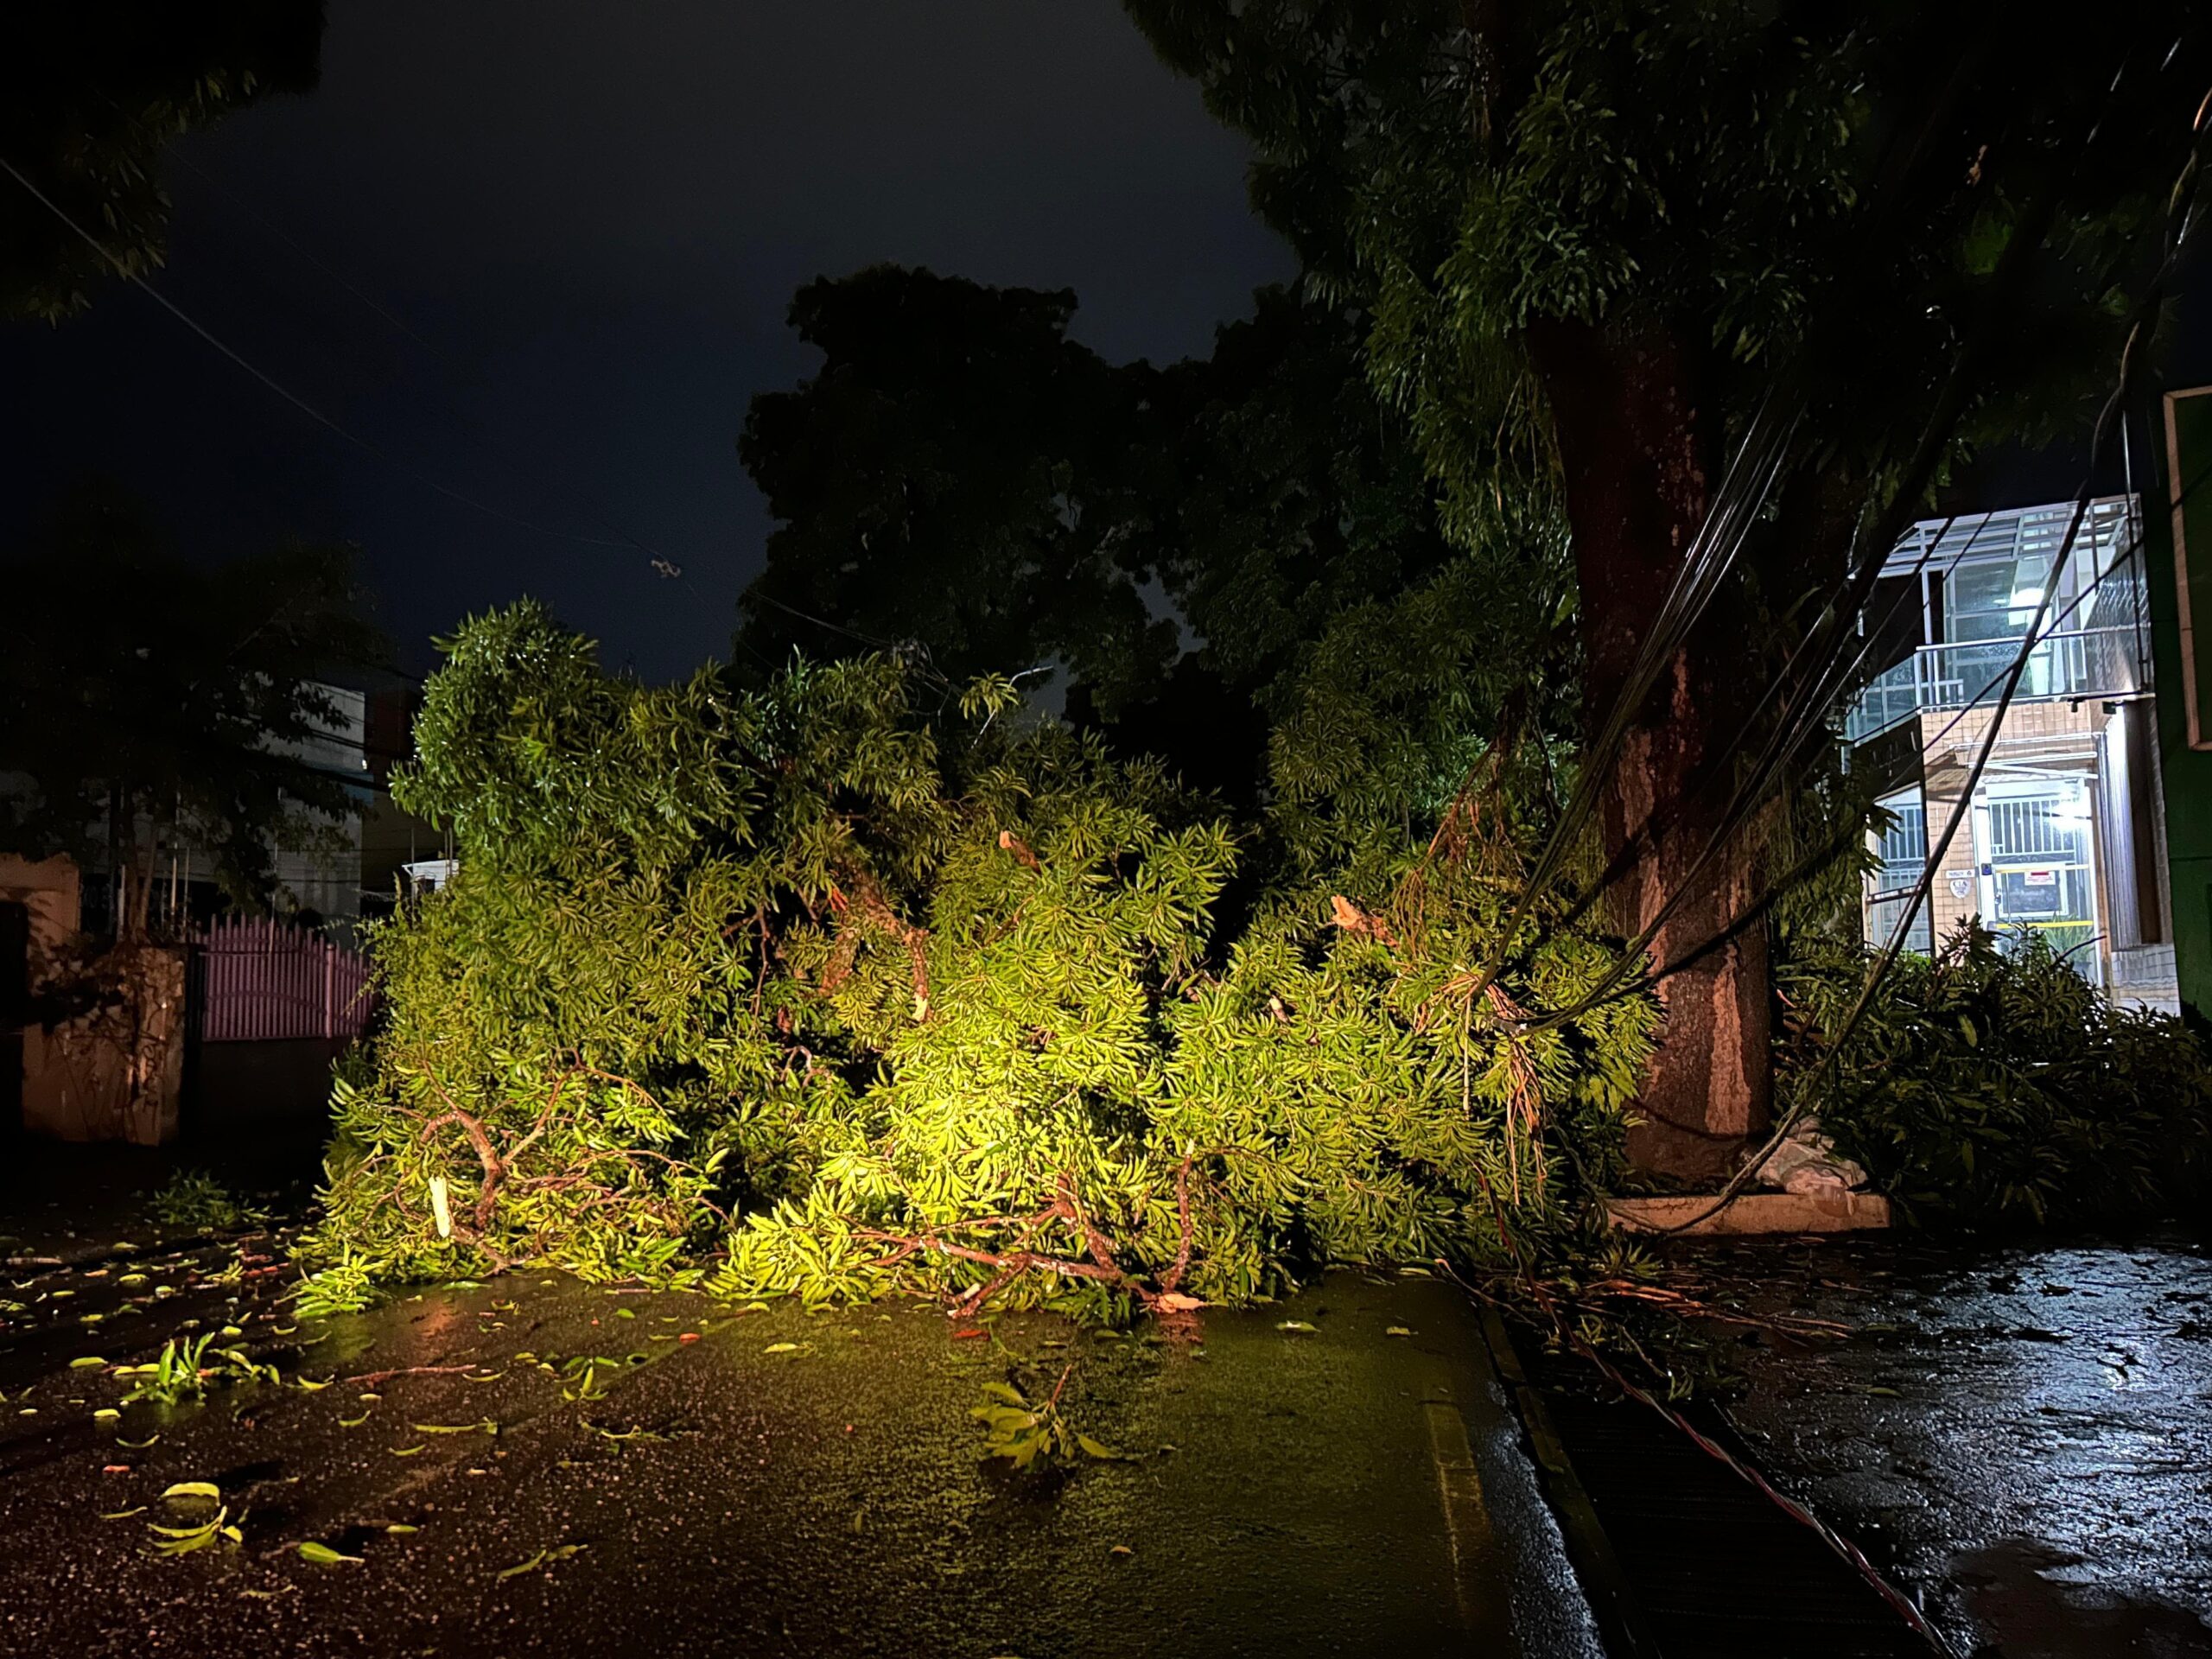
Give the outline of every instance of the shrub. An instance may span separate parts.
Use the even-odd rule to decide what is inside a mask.
[[[2201,1193],[2212,1158],[2212,1072],[2196,1040],[2177,1017],[2114,1005],[2037,935],[2005,942],[1972,925],[1946,940],[1934,957],[1900,957],[1841,1052],[1831,1056],[1829,1037],[1858,994],[1867,960],[1863,950],[1831,945],[1812,949],[1783,976],[1793,1016],[1783,1053],[1785,1090],[1821,1090],[1818,1107],[1824,1127],[1910,1217],[1929,1223],[2120,1223],[2172,1214]]]

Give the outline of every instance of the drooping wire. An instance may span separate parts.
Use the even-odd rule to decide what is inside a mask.
[[[487,504],[445,484],[330,416],[265,372],[144,280],[4,157],[0,157],[0,168],[118,271],[118,276],[139,288],[180,322],[257,381],[324,428],[435,493],[486,516],[543,536],[591,546],[620,547],[625,543],[583,536],[534,522]]]
[[[1755,1154],[1743,1162],[1707,1208],[1659,1231],[1671,1235],[1689,1230],[1731,1205],[1811,1109],[1813,1102],[1835,1080],[1846,1047],[1872,1003],[1876,992],[1901,953],[1986,771],[2003,722],[2044,627],[2058,583],[2047,580],[1996,701],[1993,715],[1939,839],[1929,850],[1923,868],[1897,916],[1883,950],[1869,966],[1857,995],[1829,1036],[1820,1069]],[[2115,425],[2123,421],[2139,365],[2139,348],[2197,221],[2196,195],[2208,138],[2211,138],[2212,92],[2208,94],[2192,122],[2194,143],[2169,200],[2166,244],[2161,263],[2133,309],[2121,351],[2116,381],[2093,430],[2089,455],[2062,549],[2054,561],[2054,571],[2069,556],[2090,501],[2099,460]],[[2082,601],[2078,594],[2065,614]]]
[[[1480,997],[1505,969],[1519,933],[1596,810],[1609,772],[1619,755],[1632,724],[1665,669],[1732,569],[1780,474],[1796,417],[1777,418],[1769,400],[1756,410],[1705,518],[1586,756],[1567,806],[1556,821],[1502,929],[1497,944],[1477,976],[1471,996]]]
[[[303,261],[319,271],[400,335],[428,353],[448,371],[483,392],[495,391],[483,376],[459,362],[451,353],[416,330],[406,321],[236,192],[180,154],[173,153],[166,158],[190,174]],[[685,565],[611,517],[601,501],[570,483],[556,483],[556,489],[613,539],[601,545],[626,544],[645,556],[657,575],[678,580],[704,605],[705,596],[688,575]],[[530,470],[515,451],[477,423],[461,417],[455,424],[466,424],[521,474]],[[772,671],[775,666],[747,642],[737,643]]]
[[[1812,690],[1797,705],[1797,717],[1779,728],[1751,773],[1735,792],[1719,828],[1692,861],[1691,874],[1675,883],[1660,912],[1614,958],[1598,985],[1572,1006],[1505,1022],[1516,1030],[1529,1031],[1559,1025],[1606,1001],[1649,987],[1675,965],[1695,960],[1737,930],[1732,923],[1677,956],[1657,974],[1637,970],[1661,925],[1698,891],[1697,882],[1726,842],[1756,813],[1765,785],[1825,721],[1828,702],[1842,683],[1836,656],[1829,656]],[[2131,374],[2143,321],[2172,274],[2181,244],[2194,224],[2195,188],[2204,137],[2204,112],[2200,110],[2194,129],[2197,137],[2170,198],[2167,254],[2134,315],[2120,362],[2123,385]],[[1986,341],[1978,335],[1962,348],[1944,394],[1937,399],[1902,486],[1892,493],[1890,515],[1895,515],[1931,470],[1940,453],[1941,415],[1962,393],[1967,365]],[[1840,584],[1853,602],[1838,611],[1833,591],[1822,620],[1849,620],[1872,586],[1891,552],[1886,534],[1866,535],[1867,521],[1861,520],[1862,554],[1846,563],[1849,576]],[[1565,818],[1556,826],[1548,855],[1567,833],[1580,834],[1592,798],[1618,747],[1610,742],[1602,752],[1595,748]],[[1532,880],[1480,975],[1477,995],[1502,972],[1541,886]],[[2033,239],[2021,233],[2000,262],[2000,271],[2018,260],[2021,270]],[[1536,868],[1546,882],[1557,867],[1548,856]],[[1863,639],[1855,659],[1861,663],[1875,641]],[[1607,737],[1624,711],[1617,703],[1609,718]],[[2110,405],[2098,424],[2100,435],[2109,429]],[[2117,94],[2122,77],[2116,77],[2111,92]],[[1744,728],[1747,736],[1759,712]],[[1594,893],[1576,906],[1579,914]],[[2095,141],[2094,126],[2084,144]]]

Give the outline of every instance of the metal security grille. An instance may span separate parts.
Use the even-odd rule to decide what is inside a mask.
[[[1905,881],[1916,880],[1926,863],[1927,846],[1924,805],[1917,798],[1895,798],[1882,804],[1893,816],[1893,822],[1879,841],[1878,856],[1884,869],[1883,887],[1894,885],[1888,878],[1891,872],[1901,873]]]
[[[2060,801],[2050,797],[1993,800],[1987,804],[1992,862],[2046,861],[2059,864],[2086,861],[2088,830],[2086,823],[2064,816]]]
[[[1984,919],[2013,939],[2037,934],[2060,951],[2088,978],[2099,972],[2096,954],[2081,950],[2096,938],[2096,905],[2089,795],[2081,779],[2055,777],[2038,784],[2006,784],[1987,790],[1978,798],[1976,834],[1981,850],[1981,903]]]
[[[1866,915],[1868,942],[1886,946],[1924,869],[1928,855],[1925,805],[1916,791],[1892,796],[1880,803],[1893,818],[1879,838],[1875,854],[1878,861]],[[1927,953],[1932,950],[1932,926],[1926,906],[1916,908],[1904,943],[1905,949]]]

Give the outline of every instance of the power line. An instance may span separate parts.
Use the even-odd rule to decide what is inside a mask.
[[[494,396],[499,395],[481,374],[457,360],[452,353],[414,329],[402,317],[234,191],[178,153],[169,157],[359,302],[397,333],[428,353],[446,369],[475,388]],[[593,545],[626,544],[645,556],[658,575],[681,581],[703,605],[707,598],[677,561],[613,518],[594,496],[572,485],[557,486],[586,517],[618,540]],[[448,403],[456,425],[472,428],[478,440],[488,442],[519,473],[528,470],[518,463],[515,453]]]
[[[586,545],[614,548],[641,544],[582,536],[533,522],[491,505],[439,481],[320,410],[266,372],[153,287],[52,200],[7,159],[0,156],[0,167],[43,207],[109,264],[125,280],[136,285],[178,321],[258,382],[321,425],[431,491],[486,516],[541,535]]]
[[[411,328],[405,321],[345,276],[238,194],[189,161],[179,149],[173,148],[164,153],[166,162],[183,168],[250,218],[301,258],[324,273],[359,302],[372,311],[399,333],[435,354],[443,356],[437,346]]]
[[[475,388],[497,397],[497,391],[480,373],[457,360],[453,354],[413,328],[407,321],[236,192],[177,153],[168,158],[181,166],[397,332],[428,353],[449,372]],[[571,485],[563,491],[586,518],[646,557],[657,575],[680,581],[703,606],[708,603],[705,594],[686,573],[685,567],[613,518],[596,497]],[[467,426],[522,473],[514,454],[448,402],[456,426]],[[736,645],[772,673],[776,666],[748,642],[733,636]],[[590,544],[617,545],[613,542]]]

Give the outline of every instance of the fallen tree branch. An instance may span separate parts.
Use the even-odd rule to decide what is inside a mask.
[[[483,1369],[473,1364],[416,1366],[394,1368],[341,1378],[346,1383],[372,1386],[403,1376],[459,1374]]]
[[[1156,1288],[1120,1266],[1110,1241],[1080,1203],[1071,1171],[1058,1176],[1054,1200],[1033,1214],[981,1217],[909,1233],[883,1229],[855,1229],[853,1237],[893,1247],[874,1264],[880,1269],[892,1269],[918,1254],[933,1253],[991,1268],[991,1277],[951,1300],[950,1309],[956,1318],[970,1319],[992,1298],[1026,1273],[1039,1272],[1109,1285],[1130,1294],[1146,1310],[1157,1315],[1186,1313],[1192,1303],[1177,1289],[1187,1272],[1193,1250],[1193,1227],[1189,1182],[1197,1154],[1183,1158],[1176,1174],[1179,1239],[1177,1254]],[[1067,1226],[1082,1237],[1087,1261],[1032,1248],[1026,1241],[1054,1222]],[[947,1235],[990,1229],[1013,1229],[1024,1243],[1013,1250],[995,1250],[956,1242]]]

